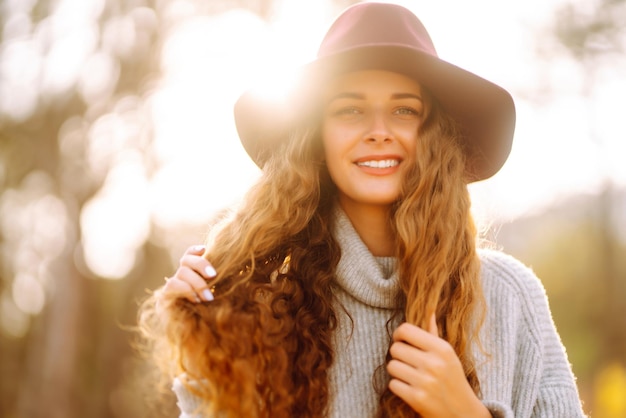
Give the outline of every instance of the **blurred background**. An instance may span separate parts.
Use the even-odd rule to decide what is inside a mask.
[[[356,0],[0,0],[0,416],[8,418],[108,418],[177,416],[171,395],[158,405],[149,396],[155,391],[144,363],[133,347],[138,302],[172,273],[185,247],[203,241],[212,214],[237,200],[260,173],[239,145],[232,118],[232,105],[240,93],[255,80],[272,75],[279,82],[280,72],[311,60],[324,32],[338,12]],[[506,87],[517,100],[518,122],[513,152],[503,170],[491,179],[471,186],[475,215],[489,240],[533,267],[547,289],[555,321],[572,363],[586,411],[596,418],[626,418],[626,126],[624,118],[626,91],[626,0],[529,0],[522,2],[443,0],[395,2],[414,10],[430,31],[441,57]]]

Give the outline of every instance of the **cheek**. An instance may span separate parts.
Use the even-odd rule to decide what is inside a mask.
[[[402,136],[403,138],[402,144],[406,151],[409,158],[414,159],[417,153],[418,141],[419,141],[418,137],[417,128],[412,130],[408,131]]]
[[[324,157],[327,161],[329,156],[332,152],[333,144],[331,138],[327,129],[323,129],[322,132],[322,144]]]
[[[324,140],[324,157],[327,168],[330,175],[334,183],[336,183],[336,176],[340,166],[340,161],[338,153],[333,144],[331,140],[328,143]]]
[[[337,184],[340,176],[339,175],[341,168],[341,142],[335,131],[324,129],[322,132],[322,139],[324,158],[327,169],[333,183]]]
[[[322,133],[322,141],[324,152],[324,156],[328,164],[329,163],[334,160],[337,160],[342,153],[342,136],[339,130],[334,128],[331,126],[324,126]]]

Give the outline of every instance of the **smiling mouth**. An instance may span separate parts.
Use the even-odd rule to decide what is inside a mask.
[[[367,167],[374,168],[387,168],[394,167],[399,165],[400,161],[396,159],[387,159],[383,160],[378,160],[362,161],[356,162],[357,166]]]

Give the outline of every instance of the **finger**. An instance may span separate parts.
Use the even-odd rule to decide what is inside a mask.
[[[418,369],[400,360],[392,359],[387,365],[387,371],[392,378],[396,378],[408,384],[414,385],[418,382],[419,378],[419,373]]]
[[[423,407],[425,401],[427,401],[425,394],[420,388],[413,387],[405,382],[398,379],[390,379],[388,386],[390,391],[396,395],[410,406],[414,411],[419,412]]]
[[[184,266],[178,269],[174,277],[189,284],[193,291],[198,295],[205,301],[209,301],[213,300],[213,295],[209,289],[207,281],[194,270],[188,267]]]
[[[404,342],[422,350],[428,350],[433,348],[436,344],[437,339],[427,331],[410,323],[404,323],[397,327],[393,334],[393,341]]]
[[[215,269],[209,261],[204,258],[204,255],[206,251],[206,245],[195,245],[188,248],[181,259],[181,265],[183,264],[183,260],[191,260],[193,263],[192,267],[206,278],[214,278],[217,274]]]
[[[432,335],[437,336],[435,337],[440,337],[436,319],[436,315],[434,311],[430,318],[428,332]]]
[[[203,245],[195,245],[188,248],[187,249],[184,254],[203,255],[206,249],[207,248]]]
[[[423,351],[407,343],[403,342],[394,342],[389,349],[389,353],[392,359],[394,359],[406,364],[414,368],[419,368],[419,366],[425,364],[428,360],[426,352]]]
[[[179,279],[174,277],[167,281],[165,285],[160,293],[160,300],[164,302],[169,301],[180,298],[184,298],[192,302],[197,303],[201,302],[201,299],[188,282]]]
[[[195,254],[186,254],[180,259],[180,266],[189,268],[193,270],[202,277],[207,280],[215,278],[217,274],[215,269],[210,262],[203,257],[199,255]]]

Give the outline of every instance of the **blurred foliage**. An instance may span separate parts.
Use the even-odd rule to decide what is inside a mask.
[[[566,3],[558,9],[554,28],[554,32],[559,43],[574,57],[580,62],[593,65],[598,59],[610,54],[623,54],[625,46],[623,38],[625,30],[624,23],[626,16],[626,0],[596,0],[585,3]]]
[[[618,418],[626,416],[626,369],[618,363],[614,363],[603,368],[597,376],[595,380],[594,391],[596,395],[596,403],[597,407],[595,416],[610,418]]]
[[[564,340],[571,338],[570,352],[578,377],[595,381],[595,386],[582,388],[592,392],[593,417],[626,417],[626,386],[624,380],[626,365],[626,262],[623,256],[626,252],[626,198],[624,192],[616,190],[610,178],[604,178],[605,188],[598,193],[579,227],[560,233],[554,249],[542,247],[552,255],[548,261],[546,256],[542,262],[551,279],[563,290],[556,294],[571,295],[564,303],[556,303],[554,309],[555,320],[563,323],[561,330]],[[588,99],[592,96],[599,75],[608,68],[614,70],[623,62],[626,49],[626,0],[596,0],[589,2],[566,3],[557,10],[553,31],[558,44],[578,63],[583,75],[582,95]],[[599,158],[608,160],[608,148],[591,118],[589,138],[606,148]],[[580,289],[578,298],[573,289]],[[537,253],[533,259],[542,260]]]
[[[191,15],[210,15],[242,6],[265,18],[271,17],[273,0],[168,1],[164,0],[5,0],[0,5],[0,414],[5,418],[139,417],[176,416],[172,396],[167,394],[161,406],[146,400],[156,390],[147,368],[132,347],[137,301],[160,284],[163,276],[170,274],[183,247],[199,240],[205,225],[194,224],[165,229],[151,221],[149,212],[135,212],[148,223],[141,234],[128,236],[129,231],[92,209],[94,200],[109,190],[110,179],[122,177],[122,185],[132,181],[128,169],[150,179],[159,166],[149,105],[160,79],[163,42],[177,22]],[[624,235],[607,233],[624,227],[623,219],[609,228],[595,216],[575,216],[566,210],[555,219],[547,215],[517,223],[518,231],[504,225],[498,240],[515,255],[530,264],[545,281],[555,317],[579,379],[582,394],[597,418],[624,416],[624,373],[624,307],[614,301],[624,297]],[[561,19],[557,35],[571,43],[576,56],[590,56],[585,49],[620,29],[614,13],[597,14],[589,21],[574,8],[569,10],[570,24]],[[116,271],[106,253],[99,256],[105,261],[98,273],[89,265],[89,235],[84,227],[89,221],[132,243],[113,249],[128,255],[127,268]],[[115,216],[130,216],[144,201],[131,190],[116,206],[104,208]],[[608,199],[588,199],[591,213],[600,206],[602,216],[619,201],[614,190]],[[622,7],[624,1],[604,1],[605,7]],[[356,1],[336,0],[337,8]]]

